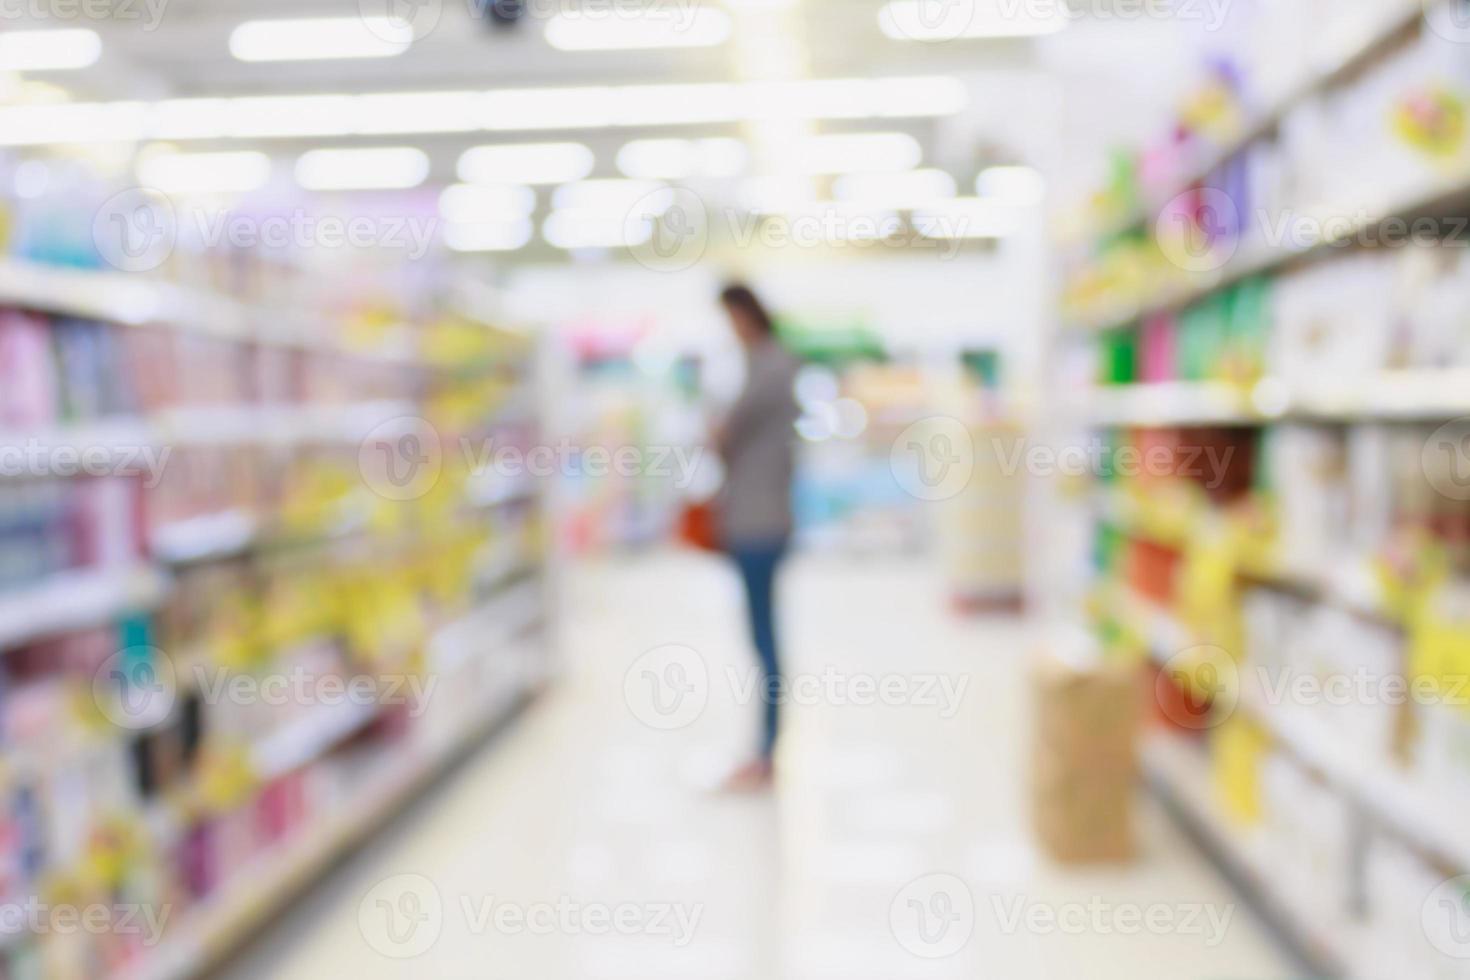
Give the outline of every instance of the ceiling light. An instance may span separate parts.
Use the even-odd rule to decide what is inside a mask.
[[[745,118],[742,86],[721,83],[626,86],[615,89],[617,111],[613,123],[619,126],[633,126],[731,122]]]
[[[316,137],[445,132],[630,127],[781,118],[793,105],[812,118],[857,118],[858,108],[865,106],[864,118],[916,118],[949,115],[962,110],[969,96],[963,84],[954,78],[927,76],[865,80],[809,81],[778,88],[762,84],[691,84],[473,92],[379,93],[364,95],[302,95],[217,99],[195,99],[0,107],[0,146],[178,139]]]
[[[924,207],[955,196],[957,182],[946,172],[935,169],[921,169],[895,173],[873,174],[856,174],[839,177],[833,184],[834,196],[843,201],[864,202],[872,206],[900,210],[910,210]]]
[[[716,7],[697,5],[658,5],[640,10],[607,11],[591,9],[570,10],[554,15],[546,25],[545,36],[550,46],[563,51],[599,51],[707,47],[722,44],[731,37],[732,20],[729,14]]]
[[[522,218],[501,222],[480,222],[460,224],[447,224],[443,231],[445,244],[453,251],[465,252],[514,251],[528,244],[535,229],[529,218]]]
[[[239,151],[211,153],[160,153],[145,157],[138,165],[138,178],[143,185],[165,193],[207,193],[244,192],[259,188],[269,180],[271,169],[270,159],[264,153]]]
[[[470,132],[482,128],[480,118],[485,98],[483,93],[464,91],[367,94],[355,98],[356,133],[369,135]]]
[[[750,153],[742,141],[729,138],[694,139],[653,139],[632,141],[623,146],[617,156],[618,169],[628,177],[644,179],[677,180],[695,177],[732,177],[744,172]]]
[[[784,173],[813,175],[851,173],[872,173],[911,170],[922,161],[922,149],[917,140],[908,134],[896,133],[857,133],[814,136],[778,149],[783,155],[778,161],[778,168]]]
[[[815,198],[815,187],[812,179],[805,177],[764,176],[747,179],[741,183],[739,191],[740,202],[746,209],[757,214],[789,213],[807,205]]]
[[[825,243],[880,240],[898,234],[902,229],[902,221],[894,212],[865,203],[851,202],[813,201],[783,212],[777,219],[792,223],[805,223],[818,232]]]
[[[410,147],[382,148],[313,150],[304,154],[298,159],[295,169],[297,184],[310,190],[404,189],[418,186],[429,176],[430,160],[425,151]]]
[[[141,102],[85,103],[0,107],[0,145],[31,145],[74,142],[127,142],[142,139],[146,131],[147,104]]]
[[[1069,22],[1065,3],[1051,3],[1036,11],[1024,3],[1008,7],[1000,0],[973,0],[957,3],[952,0],[890,0],[879,13],[879,23],[884,35],[893,40],[935,42],[962,39],[993,39],[1029,37],[1053,33],[1065,29]]]
[[[325,60],[392,57],[401,54],[408,49],[414,39],[412,24],[407,19],[349,17],[250,21],[240,24],[231,34],[229,45],[232,54],[237,60],[250,62]]]
[[[757,82],[746,85],[744,91],[748,115],[757,118],[783,117],[805,119],[828,118],[864,118],[872,115],[869,106],[874,83],[861,79],[836,79],[777,82]]]
[[[998,200],[1015,206],[1027,206],[1041,203],[1045,196],[1045,181],[1038,171],[1026,166],[996,166],[987,168],[978,175],[976,182],[977,192],[984,198]]]
[[[913,217],[914,226],[922,236],[937,239],[988,239],[1003,238],[1019,229],[1022,213],[1018,209],[998,202],[977,198],[959,198],[916,212]]]
[[[358,104],[353,97],[338,95],[319,96],[282,96],[231,99],[226,110],[230,136],[238,137],[343,136],[355,132],[354,111]]]
[[[453,223],[507,222],[526,217],[535,209],[537,195],[530,187],[514,184],[457,184],[446,188],[439,197],[439,213],[447,221]]]
[[[468,183],[513,183],[536,184],[565,183],[582,179],[590,173],[595,165],[595,157],[591,149],[581,143],[546,143],[542,144],[514,144],[474,147],[462,154],[458,163],[458,176]]]
[[[665,185],[655,181],[600,179],[567,184],[557,188],[552,199],[553,207],[559,210],[578,211],[591,213],[624,216],[637,206],[641,211],[662,214],[673,205],[673,191]]]
[[[0,33],[0,71],[21,72],[80,69],[92,65],[99,59],[102,49],[101,39],[95,31],[84,29],[25,31]]]
[[[629,221],[625,216],[573,210],[559,210],[551,213],[543,223],[542,232],[544,239],[555,247],[568,250],[634,247],[647,243],[651,239],[653,231],[652,224],[644,221]]]
[[[580,88],[526,89],[494,90],[483,95],[477,117],[483,129],[494,131],[601,128],[612,125],[615,116],[617,99],[613,89],[596,87]]]
[[[151,107],[148,123],[148,136],[153,139],[173,139],[216,138],[227,135],[227,114],[228,100],[213,98],[196,98],[167,100],[156,103]]]

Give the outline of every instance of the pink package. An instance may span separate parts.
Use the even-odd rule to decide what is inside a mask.
[[[1160,382],[1176,380],[1176,346],[1177,324],[1170,314],[1157,314],[1145,320],[1141,328],[1139,358],[1141,380],[1145,382]]]
[[[15,428],[38,428],[53,425],[57,419],[58,389],[48,327],[41,318],[13,311],[0,313],[0,426]]]

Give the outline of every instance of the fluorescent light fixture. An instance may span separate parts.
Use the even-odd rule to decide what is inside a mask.
[[[464,91],[369,94],[355,97],[355,132],[366,135],[472,132],[482,128],[480,119],[485,99],[484,93]]]
[[[924,118],[955,114],[966,106],[969,93],[959,80],[943,76],[911,76],[881,79],[844,79],[782,83],[641,85],[623,87],[278,96],[0,107],[0,146],[197,139],[313,138],[415,133],[619,128],[788,118],[803,121],[809,118]],[[559,183],[575,177],[542,180]]]
[[[471,183],[497,184],[502,183],[542,184],[563,183],[579,180],[590,174],[595,165],[595,156],[590,148],[580,143],[544,143],[540,144],[514,144],[474,147],[466,151],[459,159],[457,171],[461,180]]]
[[[963,81],[951,76],[920,76],[882,79],[873,81],[868,104],[871,115],[876,118],[944,117],[961,113],[969,103],[969,90]]]
[[[712,6],[696,4],[692,5],[657,5],[639,10],[630,9],[620,10],[582,9],[564,11],[552,17],[546,25],[545,36],[550,46],[563,51],[617,51],[664,48],[691,48],[716,46],[728,41],[732,32],[732,20],[728,12]]]
[[[748,83],[744,88],[747,115],[753,118],[784,118],[815,119],[819,118],[860,119],[871,115],[870,102],[874,86],[870,81],[859,79],[835,79]]]
[[[613,124],[617,111],[615,90],[602,87],[527,89],[496,90],[483,94],[476,117],[483,128],[492,131],[526,131],[560,129],[604,128]]]
[[[304,188],[311,190],[406,189],[418,186],[429,176],[430,160],[425,151],[410,147],[387,147],[355,149],[326,149],[309,151],[298,159],[295,169],[297,183]]]
[[[150,138],[164,140],[203,138],[207,139],[225,136],[228,132],[227,115],[229,100],[216,98],[169,99],[153,104],[149,114],[148,129]]]
[[[653,226],[651,222],[629,219],[626,215],[569,210],[558,210],[552,212],[542,224],[542,237],[554,247],[567,250],[635,247],[646,243],[652,238]]]
[[[270,179],[271,161],[265,154],[251,151],[210,153],[159,153],[143,158],[138,167],[138,178],[143,185],[165,193],[222,193],[251,191],[263,186]]]
[[[1004,238],[1020,228],[1022,212],[1017,208],[991,200],[976,198],[958,198],[952,201],[916,212],[913,216],[914,227],[923,237],[952,240]]]
[[[784,156],[778,161],[778,168],[784,173],[814,175],[852,173],[873,173],[912,170],[922,161],[922,148],[916,139],[908,134],[893,132],[837,134],[814,136],[782,148]]]
[[[674,197],[672,189],[657,181],[598,179],[567,184],[557,188],[553,195],[552,202],[554,209],[624,217],[636,207],[643,213],[662,214],[672,206]]]
[[[834,242],[879,240],[898,234],[903,228],[902,220],[892,211],[873,207],[865,203],[824,201],[815,201],[784,212],[775,218],[790,223],[803,223],[820,234],[822,242]]]
[[[805,206],[815,199],[815,187],[812,179],[805,177],[762,176],[747,179],[741,182],[738,194],[740,202],[747,210],[757,214],[789,213]]]
[[[870,174],[856,174],[839,177],[833,184],[834,197],[842,201],[867,203],[872,206],[900,210],[920,209],[954,197],[956,192],[956,181],[947,172],[935,169],[921,169],[892,173]]]
[[[528,216],[536,206],[536,193],[531,187],[513,184],[457,184],[446,188],[439,197],[439,214],[447,221],[453,223],[508,223]]]
[[[331,136],[344,136],[355,132],[354,110],[359,106],[353,97],[338,95],[317,96],[282,96],[239,98],[230,100],[227,112],[229,135],[237,137]]]
[[[617,157],[617,168],[628,177],[641,179],[672,180],[737,176],[745,170],[749,157],[748,147],[740,140],[729,138],[708,138],[704,139],[653,139],[632,141],[621,147]]]
[[[626,86],[614,90],[617,109],[613,125],[628,127],[637,126],[732,122],[744,118],[744,87],[725,83],[685,84]]]
[[[976,188],[981,197],[1017,206],[1026,206],[1039,204],[1045,199],[1046,182],[1039,172],[1027,166],[996,166],[983,169],[976,179]]]
[[[494,222],[452,223],[444,226],[443,233],[445,244],[453,251],[468,252],[515,251],[527,245],[535,232],[530,218],[522,217],[506,221]]]
[[[412,25],[407,19],[347,17],[248,21],[235,28],[229,40],[230,51],[237,60],[251,62],[298,61],[393,57],[404,53],[414,40]]]
[[[1007,5],[1001,0],[891,0],[879,12],[879,23],[884,35],[893,40],[935,42],[963,39],[993,39],[1030,37],[1054,33],[1065,29],[1070,21],[1066,7],[1061,1],[1044,5],[1040,11],[1025,4]]]
[[[80,103],[7,107],[0,107],[0,144],[16,146],[76,142],[127,142],[141,140],[146,133],[147,103],[137,102],[115,103]]]
[[[0,72],[24,72],[74,70],[88,67],[98,60],[102,51],[101,39],[96,32],[86,29],[64,29],[56,30],[20,31],[0,33]]]

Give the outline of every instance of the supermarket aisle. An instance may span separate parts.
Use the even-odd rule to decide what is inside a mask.
[[[903,977],[1161,976],[1266,978],[1290,975],[1258,924],[1159,813],[1149,812],[1147,859],[1126,872],[1061,873],[1033,853],[1025,835],[1021,656],[1028,638],[1013,621],[954,621],[943,612],[933,574],[918,564],[856,566],[806,558],[789,572],[788,643],[793,673],[822,679],[821,698],[798,697],[778,798],[735,799],[711,795],[700,788],[742,743],[749,710],[735,703],[746,669],[734,579],[718,563],[699,556],[663,555],[581,568],[569,583],[569,679],[502,742],[473,761],[451,785],[326,883],[228,972],[231,979],[251,977],[676,978],[892,980]],[[709,707],[682,731],[659,731],[640,721],[639,666],[624,697],[628,670],[647,650],[671,643],[688,644],[709,664]],[[866,676],[887,687],[890,703],[865,705],[861,687],[842,683]],[[1139,926],[1131,912],[1170,917],[1164,926]],[[948,874],[967,882],[974,906],[954,887]]]

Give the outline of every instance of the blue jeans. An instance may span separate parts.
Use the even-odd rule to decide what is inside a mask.
[[[772,756],[779,731],[779,709],[781,672],[776,633],[775,578],[787,551],[786,540],[729,542],[728,550],[740,573],[746,592],[751,634],[763,674],[762,686],[759,690],[764,706],[760,748],[761,757],[767,759]]]

